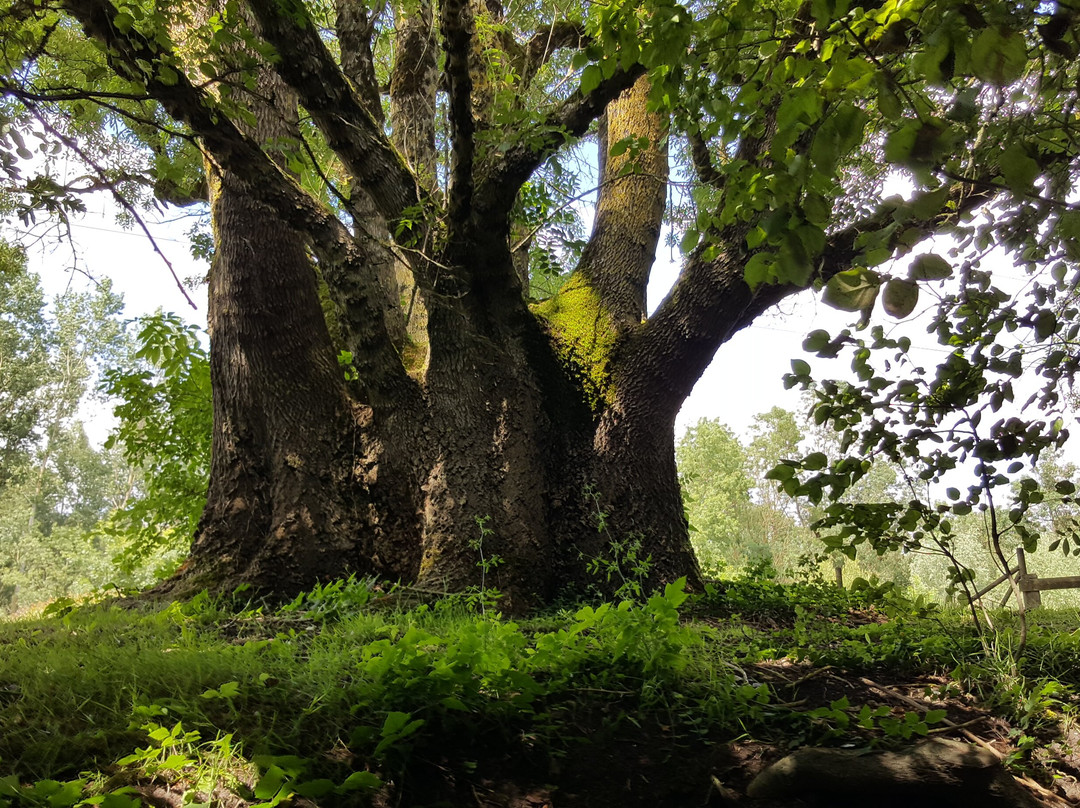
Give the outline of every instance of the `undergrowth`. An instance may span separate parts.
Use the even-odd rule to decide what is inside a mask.
[[[782,743],[841,742],[878,746],[926,735],[945,714],[941,709],[898,711],[834,699],[820,705],[793,703],[754,667],[771,660],[865,674],[951,673],[953,683],[976,694],[1015,723],[1020,758],[1038,746],[1039,732],[1054,721],[1071,720],[1080,652],[1080,633],[1063,624],[1068,618],[1044,611],[1021,660],[1008,656],[1008,617],[999,617],[1001,648],[987,648],[958,611],[940,610],[870,585],[849,592],[821,584],[788,585],[748,577],[710,586],[690,599],[679,582],[644,600],[588,604],[515,622],[468,596],[417,603],[403,591],[385,591],[370,581],[341,581],[317,588],[279,610],[205,596],[163,607],[84,606],[39,619],[0,625],[0,805],[135,805],[155,782],[186,793],[186,805],[218,804],[226,792],[265,807],[301,796],[330,805],[365,805],[378,793],[401,789],[416,768],[435,765],[469,772],[490,757],[557,760],[619,732],[658,726],[675,741],[718,744],[749,737]]]

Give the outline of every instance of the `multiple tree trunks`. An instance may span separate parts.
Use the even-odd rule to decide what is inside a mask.
[[[398,10],[397,60],[392,69],[386,137],[368,50],[342,56],[340,70],[313,29],[284,16],[284,4],[251,4],[249,24],[281,57],[259,68],[258,90],[245,99],[256,121],[238,125],[208,112],[201,91],[184,79],[148,90],[199,135],[207,160],[216,248],[210,279],[210,332],[215,424],[209,500],[187,563],[166,588],[170,592],[251,584],[258,592],[285,597],[316,582],[353,573],[398,579],[441,591],[485,584],[501,590],[506,608],[522,610],[547,602],[565,590],[614,589],[632,579],[647,588],[685,576],[693,587],[700,576],[688,537],[674,461],[674,418],[702,363],[737,325],[697,321],[669,305],[661,330],[645,319],[645,285],[654,260],[667,188],[666,122],[647,108],[649,85],[640,68],[619,71],[586,96],[574,95],[552,114],[553,132],[479,163],[474,140],[492,98],[477,52],[476,19],[502,10],[462,2]],[[510,207],[522,181],[569,137],[580,136],[603,112],[601,189],[593,235],[577,270],[554,301],[530,307],[511,251]],[[298,136],[298,105],[318,126],[350,177],[349,226],[306,194],[265,146]],[[445,192],[437,188],[434,131],[436,82],[432,18],[438,13],[445,42],[452,145]],[[67,7],[122,65],[145,60],[158,43],[116,36],[101,0],[69,0]],[[341,47],[371,34],[370,18],[340,1]],[[723,262],[699,268],[721,285],[707,294],[747,294],[739,272]],[[629,137],[636,141],[632,155],[607,156],[607,148]],[[548,53],[529,45],[528,75]],[[559,28],[554,44],[577,42],[581,34]],[[351,368],[338,364],[343,349],[353,355]]]

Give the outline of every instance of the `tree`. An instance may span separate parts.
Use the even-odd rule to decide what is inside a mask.
[[[1069,8],[1030,3],[851,5],[843,0],[678,5],[669,0],[570,7],[419,0],[371,7],[346,0],[236,0],[207,4],[96,0],[13,0],[3,18],[4,167],[25,217],[94,186],[109,188],[134,214],[151,191],[163,200],[208,199],[216,240],[209,282],[214,431],[208,501],[187,563],[171,591],[246,583],[279,594],[349,570],[455,588],[478,582],[476,537],[505,560],[493,577],[515,608],[546,600],[563,586],[581,584],[611,535],[641,537],[654,581],[698,577],[675,478],[674,415],[718,348],[759,314],[808,283],[824,284],[834,304],[865,311],[883,287],[885,307],[900,314],[939,265],[908,281],[871,269],[935,232],[1005,244],[1027,260],[1075,243],[1080,217],[1069,203],[1075,158],[1076,20]],[[562,260],[575,254],[528,228],[536,197],[566,204],[566,155],[594,133],[598,146],[595,225],[568,278],[543,302],[529,297],[530,245]],[[679,280],[650,317],[644,295],[670,192],[684,258]],[[63,185],[46,171],[28,180],[14,172],[29,144],[67,148],[89,164],[91,180]],[[889,170],[908,171],[916,188],[909,200],[879,198]],[[996,222],[982,228],[970,216],[992,203]],[[595,530],[598,497],[608,531]]]
[[[94,394],[94,386],[103,366],[119,367],[125,364],[128,347],[124,326],[118,316],[123,303],[106,282],[92,294],[66,293],[47,304],[37,277],[27,271],[24,255],[7,245],[0,245],[0,398],[0,607],[14,608],[83,590],[108,581],[110,553],[85,535],[108,512],[113,509],[130,486],[129,470],[117,452],[101,451],[90,442],[78,417],[81,405]]]
[[[42,382],[47,374],[48,355],[45,335],[44,296],[36,277],[26,271],[25,257],[17,249],[0,241],[0,300],[4,301],[0,315],[0,485],[5,485],[25,471],[45,401]]]
[[[697,555],[706,573],[716,574],[729,564],[739,565],[756,555],[756,543],[749,534],[753,505],[750,496],[753,481],[749,473],[746,451],[730,428],[716,420],[703,419],[685,432],[675,450],[682,486],[687,499],[687,510],[690,524],[694,532],[691,537]]]

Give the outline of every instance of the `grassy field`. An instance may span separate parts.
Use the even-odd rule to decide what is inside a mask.
[[[570,806],[706,804],[717,791],[736,801],[750,776],[795,746],[902,747],[930,734],[955,737],[993,747],[1010,771],[1061,795],[1075,797],[1076,689],[1080,675],[1080,636],[1075,612],[1045,610],[1030,614],[1026,648],[1019,654],[1017,617],[1007,612],[992,614],[994,629],[977,635],[969,616],[883,591],[848,592],[825,584],[782,585],[768,580],[736,579],[689,597],[677,584],[643,602],[576,604],[516,622],[498,616],[496,604],[475,596],[436,599],[357,581],[332,583],[276,610],[244,601],[243,592],[227,602],[203,597],[177,604],[118,603],[56,608],[47,616],[0,624],[0,805],[43,805],[391,805]]]

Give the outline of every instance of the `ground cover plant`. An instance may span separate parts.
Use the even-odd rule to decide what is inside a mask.
[[[514,622],[464,596],[440,598],[352,579],[319,587],[280,609],[202,595],[186,603],[62,605],[45,617],[0,624],[0,805],[513,805],[702,804],[718,796],[739,805],[748,778],[789,749],[806,744],[900,747],[927,736],[967,737],[993,746],[1010,770],[1039,789],[1063,788],[1074,773],[1072,751],[1080,635],[1070,627],[1076,616],[1044,611],[1030,628],[1025,658],[1009,658],[1009,623],[1002,614],[995,645],[979,639],[961,611],[943,611],[887,591],[846,592],[823,584],[784,584],[741,577],[690,597],[678,582],[642,601],[582,603]]]

